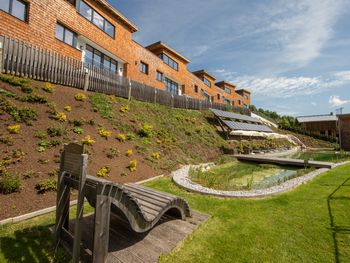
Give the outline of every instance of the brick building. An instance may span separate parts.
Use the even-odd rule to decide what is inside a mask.
[[[234,85],[223,81],[215,83],[216,78],[204,70],[190,72],[187,67],[190,62],[187,58],[162,42],[157,42],[144,48],[132,39],[132,34],[138,30],[136,25],[114,8],[105,0],[1,0],[0,5],[0,35],[4,35],[37,45],[95,66],[104,68],[156,88],[169,91],[173,93],[241,107],[248,107],[250,103],[250,92],[246,90],[236,90]]]

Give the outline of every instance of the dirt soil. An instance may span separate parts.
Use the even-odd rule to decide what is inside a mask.
[[[50,94],[41,89],[46,83],[33,81],[34,92],[48,97],[48,101],[56,103],[57,111],[64,112],[69,120],[80,119],[93,120],[95,125],[83,124],[84,134],[79,135],[73,132],[73,125],[67,121],[62,123],[56,120],[50,119],[49,107],[45,104],[29,104],[10,98],[19,107],[30,107],[35,109],[39,117],[29,126],[20,122],[21,128],[19,134],[9,134],[7,127],[16,123],[9,115],[0,110],[0,136],[11,136],[13,140],[13,146],[0,144],[1,159],[12,159],[10,165],[6,168],[10,174],[17,174],[24,178],[25,173],[31,177],[23,180],[22,191],[10,194],[0,194],[0,220],[16,216],[40,209],[55,205],[56,192],[49,192],[42,194],[38,194],[34,186],[43,179],[56,178],[59,165],[59,155],[64,143],[75,141],[80,142],[86,135],[90,135],[96,141],[92,146],[88,146],[87,150],[89,157],[88,173],[95,176],[101,167],[108,166],[110,170],[109,176],[105,178],[118,183],[134,182],[150,178],[165,173],[166,171],[152,167],[135,148],[132,142],[120,142],[115,138],[118,133],[111,125],[108,120],[101,118],[99,114],[93,111],[89,101],[81,102],[75,101],[74,96],[79,90],[56,85],[54,93]],[[51,138],[47,136],[44,140],[61,140],[61,145],[42,152],[36,150],[39,139],[33,136],[38,131],[46,132],[49,127],[62,127],[66,132],[65,136]],[[26,96],[19,88],[0,81],[0,88],[20,96]],[[100,137],[97,132],[99,127],[112,131],[114,135],[107,139]],[[111,148],[116,148],[119,155],[111,159],[106,157],[106,152]],[[128,168],[130,160],[137,160],[137,171],[131,173]],[[23,152],[25,156],[18,158],[12,158],[12,152],[17,150]],[[131,149],[133,154],[130,158],[125,155],[126,151]],[[72,107],[71,112],[64,111],[64,107],[68,105]],[[56,92],[60,89],[64,89],[64,92]]]

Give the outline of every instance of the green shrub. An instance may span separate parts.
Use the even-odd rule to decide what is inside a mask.
[[[43,104],[47,103],[48,99],[46,96],[44,96],[36,94],[31,94],[26,96],[20,97],[20,101],[25,102],[32,103],[36,103]]]
[[[0,192],[4,194],[9,194],[15,192],[19,192],[22,186],[22,182],[19,176],[11,174],[5,171],[0,176]]]
[[[57,189],[57,180],[55,179],[43,179],[45,180],[41,180],[40,182],[36,184],[35,188],[39,194],[42,194],[49,191],[56,191]]]
[[[14,141],[13,143],[13,138],[10,136],[0,136],[0,143],[3,144],[10,146],[13,145]]]
[[[116,157],[120,156],[120,151],[118,149],[114,148],[110,148],[106,153],[107,158],[112,159]]]
[[[87,97],[85,94],[81,93],[76,93],[74,97],[76,101],[84,101],[88,98]]]
[[[27,86],[30,82],[30,80],[25,78],[21,78],[9,75],[1,74],[0,75],[0,80],[8,83],[14,86],[21,86],[19,87]]]
[[[37,119],[37,114],[35,110],[29,107],[19,108],[12,102],[11,101],[3,100],[0,104],[0,108],[10,115],[15,121],[20,122],[27,123],[25,124],[30,125],[32,121]]]
[[[25,123],[27,124],[31,124],[31,121],[36,120],[37,120],[37,113],[34,109],[30,108],[23,108],[18,110],[18,114],[20,121]]]
[[[27,86],[22,86],[21,89],[22,92],[27,94],[31,94],[33,91],[33,89],[31,87]]]
[[[40,139],[45,139],[47,137],[47,133],[44,131],[37,131],[34,133],[34,137]]]
[[[59,127],[49,127],[47,130],[47,134],[51,137],[58,137],[62,136],[63,132],[61,128]]]
[[[142,125],[140,130],[139,131],[139,135],[142,137],[151,137],[153,134],[153,126],[149,124],[146,123]]]
[[[84,124],[84,120],[78,119],[76,119],[72,121],[74,127],[82,127]]]
[[[74,133],[79,134],[83,134],[84,133],[84,129],[80,127],[75,127],[73,130]]]
[[[108,176],[108,175],[110,171],[111,170],[107,167],[104,167],[100,168],[97,174],[98,177],[103,177]]]

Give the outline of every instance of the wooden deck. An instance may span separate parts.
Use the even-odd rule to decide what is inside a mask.
[[[168,216],[163,216],[157,225],[151,231],[144,233],[137,233],[131,230],[129,225],[121,218],[117,218],[112,213],[110,224],[110,238],[107,261],[109,263],[127,263],[131,262],[140,263],[150,263],[157,262],[162,253],[166,253],[172,250],[197,228],[201,224],[208,218],[208,215],[193,211],[192,217],[185,220],[178,219],[174,219]],[[82,241],[90,250],[93,246],[93,214],[83,218],[83,228]],[[74,229],[74,221],[72,221],[70,229]]]
[[[263,163],[275,164],[286,165],[296,166],[303,167],[308,167],[325,168],[330,169],[332,168],[334,164],[329,162],[324,162],[314,161],[310,160],[306,162],[306,161],[300,159],[282,158],[272,157],[268,157],[252,155],[237,155],[235,156],[238,160],[245,161],[249,161]]]

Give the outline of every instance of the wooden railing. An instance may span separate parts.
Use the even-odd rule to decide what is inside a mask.
[[[80,61],[64,56],[58,53],[11,38],[4,36],[0,36],[0,72],[17,76],[27,77],[36,80],[45,81],[86,90],[108,94],[112,94],[116,96],[130,99],[133,98],[137,100],[165,105],[172,107],[197,110],[205,110],[212,108],[223,110],[227,108],[224,104],[210,102],[181,95],[175,95],[170,93],[121,76],[113,72],[101,68],[97,68],[90,65],[85,65]],[[237,107],[232,107],[232,111],[248,114],[250,113],[248,109],[244,109]]]

